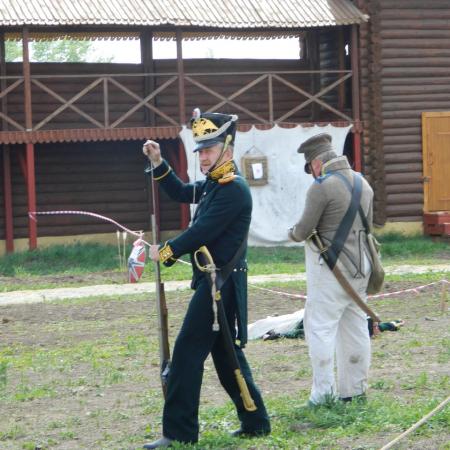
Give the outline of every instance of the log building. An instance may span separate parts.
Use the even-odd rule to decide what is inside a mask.
[[[448,169],[449,101],[450,62],[447,0],[431,0],[424,5],[416,0],[332,0],[267,2],[232,0],[212,11],[202,11],[201,19],[180,0],[171,0],[172,11],[163,10],[159,2],[139,0],[119,5],[102,0],[61,2],[51,11],[44,10],[36,0],[9,2],[0,0],[0,78],[1,118],[0,253],[36,247],[38,242],[65,242],[74,237],[111,235],[111,225],[86,216],[39,217],[38,223],[28,216],[28,211],[74,210],[96,211],[136,230],[149,230],[152,194],[143,174],[142,140],[149,138],[164,140],[165,156],[181,176],[186,178],[186,161],[179,134],[194,107],[239,113],[242,131],[251,124],[261,127],[321,124],[353,125],[348,150],[355,168],[366,173],[375,189],[375,219],[378,225],[403,222],[420,228],[425,212],[441,212],[430,215],[428,231],[445,230],[450,192],[435,161]],[[69,63],[30,63],[29,42],[38,39],[65,38],[93,39],[140,39],[141,64]],[[183,40],[219,37],[238,39],[260,39],[294,35],[299,41],[299,60],[183,59]],[[188,225],[188,211],[158,192],[156,213],[161,231],[167,235]],[[177,50],[176,60],[153,59],[153,39],[174,39]],[[23,62],[5,62],[5,40],[22,39]],[[422,130],[431,131],[426,139],[427,146],[422,144]]]
[[[35,248],[38,241],[66,242],[81,235],[111,234],[111,225],[87,216],[40,216],[37,223],[27,215],[29,211],[77,210],[92,211],[109,217],[134,230],[150,229],[151,193],[143,174],[142,140],[149,138],[164,140],[165,156],[182,177],[186,177],[186,160],[179,135],[182,126],[189,122],[192,109],[200,105],[203,109],[238,112],[241,127],[323,123],[354,125],[355,164],[360,167],[360,135],[357,57],[357,25],[368,19],[349,0],[265,2],[263,6],[256,0],[243,3],[235,0],[203,12],[201,18],[183,1],[171,0],[172,11],[163,10],[159,2],[142,0],[121,5],[99,0],[57,3],[52,11],[42,9],[39,2],[17,0],[14,4],[5,1],[0,14],[2,127],[0,133],[2,181],[0,191],[0,238],[7,252],[24,247]],[[56,39],[62,37],[90,39],[103,38],[139,38],[141,46],[141,64],[60,63],[30,63],[29,44],[32,39]],[[260,39],[295,35],[303,57],[293,60],[184,59],[182,52],[183,39],[221,37],[240,39]],[[188,211],[171,202],[160,192],[157,196],[158,221],[162,232],[176,231],[188,225]],[[177,58],[170,60],[153,59],[153,39],[172,39],[176,41]],[[23,44],[23,63],[5,63],[4,40],[20,38]]]
[[[363,150],[364,168],[375,191],[374,217],[378,224],[405,223],[420,225],[424,222],[424,231],[429,234],[450,235],[450,183],[447,175],[450,171],[450,0],[430,0],[426,2],[415,0],[359,0],[354,3],[371,18],[360,25],[361,115],[363,122]]]

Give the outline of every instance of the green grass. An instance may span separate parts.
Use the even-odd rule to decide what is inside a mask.
[[[119,255],[116,247],[111,245],[89,244],[78,244],[67,246],[58,245],[32,251],[20,252],[0,257],[0,277],[4,277],[0,291],[8,291],[22,288],[33,289],[57,286],[61,287],[79,284],[122,283],[126,281],[125,268],[119,266]],[[450,259],[450,246],[448,242],[436,241],[424,236],[405,237],[398,234],[387,234],[379,237],[382,247],[382,257],[385,265],[410,264],[410,265],[448,263]],[[249,275],[282,273],[291,274],[305,271],[303,247],[250,247],[248,251]],[[191,279],[191,267],[180,262],[169,268],[161,266],[162,278],[166,281]],[[141,281],[154,281],[154,263],[148,261]],[[81,278],[88,274],[91,280],[71,280],[72,276]],[[189,256],[184,255],[183,259],[187,261]],[[126,249],[128,257],[130,249]],[[38,277],[48,277],[39,280]]]
[[[390,233],[376,237],[382,245],[382,254],[383,258],[387,263],[405,261],[412,264],[419,264],[444,262],[449,262],[450,256],[450,241],[446,241],[435,240],[429,237],[420,235],[415,235],[406,237],[396,233]]]
[[[32,251],[18,252],[0,257],[0,276],[10,277],[17,276],[37,276],[51,274],[63,274],[68,273],[72,274],[89,273],[94,271],[117,270],[118,262],[117,250],[114,246],[97,244],[79,244],[69,245],[57,245]]]
[[[5,418],[0,423],[0,449],[61,448],[140,448],[143,442],[152,440],[160,434],[162,397],[157,377],[159,358],[153,302],[143,295],[110,298],[75,299],[43,304],[42,321],[36,322],[33,312],[24,313],[6,324],[4,338],[8,345],[0,346],[0,410]],[[305,341],[292,339],[250,343],[246,351],[255,376],[262,387],[273,429],[272,435],[255,439],[232,439],[227,432],[239,426],[233,406],[228,400],[218,401],[214,397],[220,390],[211,361],[206,363],[204,388],[211,394],[202,401],[200,412],[201,441],[195,446],[177,445],[173,448],[250,450],[287,449],[377,449],[411,426],[445,399],[450,389],[450,377],[436,364],[448,364],[450,342],[445,333],[445,317],[436,320],[431,328],[423,318],[435,310],[439,299],[426,295],[401,299],[395,298],[376,301],[377,309],[401,317],[411,314],[401,332],[383,334],[373,342],[373,362],[367,403],[344,404],[336,401],[317,408],[305,408],[309,393],[311,373]],[[450,427],[450,410],[448,406],[406,438],[402,448],[445,448],[442,443]],[[178,330],[185,307],[182,302],[190,294],[168,293],[171,332]],[[273,307],[275,300],[271,298],[257,298],[258,304]],[[283,283],[287,286],[298,287],[295,283]],[[432,439],[432,447],[424,445]]]

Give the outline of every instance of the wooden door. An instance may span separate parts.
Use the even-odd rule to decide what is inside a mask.
[[[423,164],[424,188],[424,212],[445,211],[450,211],[450,112],[422,112],[422,119]]]

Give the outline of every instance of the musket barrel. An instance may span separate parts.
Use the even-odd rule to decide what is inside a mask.
[[[166,389],[169,367],[170,369],[170,349],[168,337],[168,312],[165,298],[164,285],[161,281],[160,265],[158,261],[154,262],[155,274],[155,281],[156,309],[158,320],[158,335],[160,359],[160,372],[161,382],[164,398],[166,397]],[[152,233],[153,243],[156,244],[156,223],[155,214],[151,214]]]

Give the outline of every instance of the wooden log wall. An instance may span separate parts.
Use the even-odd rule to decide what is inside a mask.
[[[146,162],[142,155],[142,141],[128,141],[126,142],[101,142],[37,144],[35,148],[37,211],[62,210],[79,210],[92,212],[106,216],[133,230],[150,230],[151,192],[149,181],[144,174]],[[101,233],[111,233],[117,229],[114,225],[89,216],[62,215],[38,216],[38,237]],[[22,146],[12,146],[12,168],[14,231],[14,238],[25,238],[28,234],[27,199],[26,186],[20,167],[18,156]],[[180,229],[180,214],[178,205],[161,193],[160,205],[162,230]],[[163,144],[164,155],[170,161],[174,159],[178,144],[177,140],[165,140]],[[0,198],[2,205],[0,212],[0,222],[1,238],[4,238],[4,219],[3,198]]]
[[[421,221],[423,205],[421,115],[422,111],[440,111],[449,109],[450,93],[450,52],[449,48],[450,30],[448,26],[450,15],[449,1],[445,0],[430,0],[426,2],[415,0],[366,0],[356,4],[370,15],[370,22],[360,29],[361,48],[362,88],[364,131],[364,151],[368,172],[376,193],[375,220],[381,224],[387,221]]]

